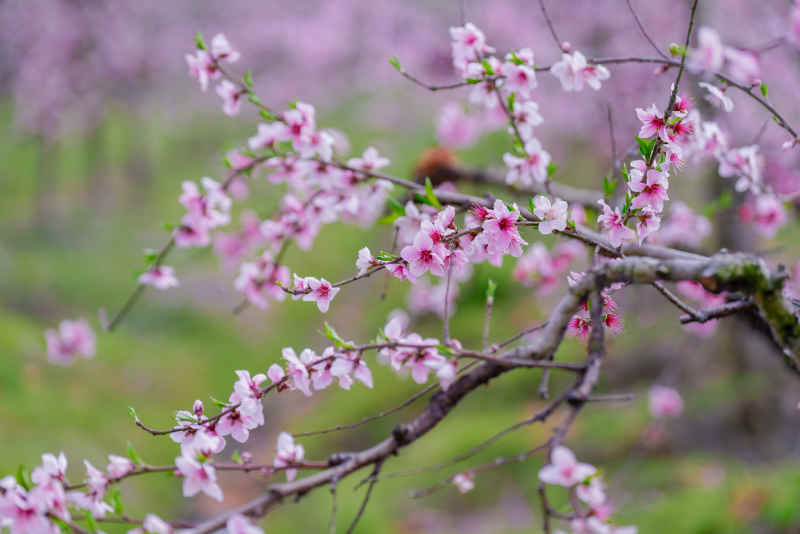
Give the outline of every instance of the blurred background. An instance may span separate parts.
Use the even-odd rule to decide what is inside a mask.
[[[177,250],[166,263],[175,266],[182,286],[168,292],[149,292],[114,334],[99,333],[97,358],[64,368],[46,363],[43,332],[64,318],[87,317],[96,325],[98,309],[118,310],[144,266],[143,249],[159,247],[168,237],[162,223],[178,221],[182,210],[177,200],[182,180],[224,176],[223,156],[254,134],[259,116],[247,108],[233,120],[224,115],[214,92],[201,93],[186,72],[184,54],[192,51],[195,32],[224,33],[243,54],[235,72],[252,69],[260,99],[277,110],[296,97],[319,107],[319,124],[346,132],[355,155],[371,144],[392,159],[391,174],[410,177],[424,151],[450,139],[436,122],[447,103],[465,104],[467,92],[429,93],[400,78],[386,60],[392,55],[426,82],[454,81],[447,28],[467,20],[479,25],[497,50],[532,47],[539,65],[560,58],[536,2],[504,0],[491,2],[351,1],[108,2],[85,0],[0,1],[0,260],[0,473],[14,473],[20,463],[35,466],[43,452],[67,452],[72,479],[83,477],[82,458],[105,466],[107,453],[123,454],[129,441],[151,465],[171,464],[178,451],[173,442],[137,431],[126,412],[129,405],[152,427],[168,427],[175,409],[188,409],[195,398],[227,398],[237,368],[263,373],[285,346],[323,348],[322,323],[327,319],[346,339],[371,340],[392,310],[407,307],[409,285],[390,283],[376,276],[341,292],[325,317],[311,304],[292,302],[232,315],[240,297],[231,284],[236,275],[210,249]],[[699,336],[680,327],[678,316],[651,287],[628,290],[621,301],[625,330],[612,341],[600,392],[637,393],[634,402],[590,404],[566,441],[583,459],[601,467],[610,488],[618,524],[637,524],[643,533],[800,533],[800,389],[761,334],[744,317],[719,322],[714,336]],[[359,527],[362,532],[512,533],[540,531],[536,487],[541,457],[478,475],[476,490],[462,497],[452,486],[421,500],[407,495],[473,465],[526,450],[549,437],[549,425],[522,428],[472,459],[446,470],[380,482]],[[540,73],[537,99],[545,122],[536,133],[559,167],[557,181],[598,189],[612,164],[611,146],[623,155],[638,130],[634,108],[665,104],[673,74],[657,74],[651,65],[619,65],[600,92],[564,93],[551,75]],[[516,371],[472,395],[435,430],[385,466],[385,473],[447,461],[540,408],[538,371]],[[790,6],[785,0],[700,2],[698,24],[716,27],[726,44],[758,49],[769,98],[791,124],[799,124],[800,50],[789,43],[761,50],[787,31]],[[309,400],[295,393],[266,400],[267,423],[244,448],[261,461],[271,461],[278,431],[302,432],[354,421],[400,403],[419,387],[374,364],[376,389],[329,390]],[[698,248],[709,253],[723,247],[763,252],[771,264],[794,264],[800,251],[800,226],[792,221],[769,240],[752,233],[737,218],[738,197],[722,202],[731,186],[709,165],[691,165],[671,181],[670,196],[709,216],[716,229]],[[549,294],[514,281],[514,262],[507,257],[502,269],[476,265],[474,278],[460,287],[452,333],[467,346],[479,346],[487,279],[499,283],[491,336],[497,341],[545,317],[566,282]],[[638,30],[624,0],[550,0],[549,11],[560,36],[589,57],[655,54]],[[731,133],[731,146],[762,143],[768,180],[783,193],[800,190],[797,153],[779,151],[787,136],[750,100],[729,90],[737,109],[717,121]],[[336,224],[325,228],[310,253],[291,248],[285,259],[291,270],[337,280],[351,275],[358,248],[389,249],[391,228],[366,229]],[[182,499],[179,481],[160,475],[133,480],[121,487],[128,515],[153,511],[169,519],[204,517],[220,509],[208,498]],[[449,147],[464,167],[499,170],[511,143],[493,118],[471,112],[468,139]],[[324,459],[331,451],[363,448],[421,410],[424,402],[352,431],[302,439],[309,459]],[[267,532],[319,532],[327,528],[331,496],[323,489],[271,513],[263,524]],[[684,41],[688,3],[631,1],[658,45]],[[647,390],[654,382],[679,389],[686,404],[682,417],[656,422],[647,409]],[[264,480],[221,474],[226,507],[245,502],[265,486]],[[265,218],[273,211],[281,190],[256,178],[246,206]],[[338,487],[341,532],[361,502],[352,479]],[[441,318],[417,305],[412,328],[439,337]],[[690,76],[684,86],[707,117],[714,113]],[[564,360],[583,358],[583,345],[570,338],[561,349]],[[615,144],[609,139],[608,112],[614,125]],[[238,449],[231,441],[223,457]]]

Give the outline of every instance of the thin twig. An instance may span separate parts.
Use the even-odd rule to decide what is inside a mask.
[[[562,48],[562,42],[558,36],[554,26],[550,18],[544,3],[544,0],[539,0],[540,7],[546,23],[557,47],[560,51]]]
[[[666,60],[669,59],[654,42],[645,29],[642,23],[632,5],[631,0],[626,0],[629,9],[641,33],[644,37],[649,43],[659,56]]]
[[[345,534],[352,534],[358,522],[363,515],[372,493],[374,487],[378,480],[378,476],[383,464],[382,460],[375,463],[373,470],[369,478],[369,484],[367,488],[366,493],[358,512],[356,516]]]
[[[715,319],[735,314],[753,308],[755,305],[751,298],[745,298],[745,299],[729,302],[719,307],[701,310],[697,310],[694,314],[688,314],[680,317],[680,323],[685,324],[694,322],[703,323]]]
[[[668,289],[659,281],[654,281],[651,285],[661,293],[672,303],[687,314],[695,318],[695,319],[699,317],[699,312],[684,302],[676,295]]]

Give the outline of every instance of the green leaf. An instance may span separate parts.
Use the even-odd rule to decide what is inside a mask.
[[[396,256],[390,253],[385,251],[382,251],[376,255],[376,259],[380,261],[391,261],[397,258],[396,257]]]
[[[232,461],[235,463],[240,465],[244,463],[244,461],[240,454],[238,450],[235,450],[232,456]]]
[[[617,185],[617,180],[609,180],[609,176],[603,177],[603,187],[604,193],[606,197],[610,197],[613,193]]]
[[[215,405],[220,408],[226,408],[228,405],[228,403],[224,401],[217,399],[213,397],[209,397]]]
[[[492,279],[488,279],[486,295],[487,302],[493,301],[496,293],[497,285]]]
[[[519,58],[515,50],[510,52],[511,56],[511,61],[517,65],[523,65],[524,61]]]
[[[643,157],[647,160],[650,158],[656,143],[656,138],[648,139],[641,138],[637,136],[635,138],[639,147],[639,150]]]
[[[64,521],[57,517],[53,516],[48,519],[58,525],[58,526],[62,533],[67,534],[72,534],[72,527]]]
[[[109,501],[114,511],[115,515],[120,516],[124,515],[124,509],[119,489],[117,486],[112,486],[108,493]]]
[[[453,350],[448,346],[441,344],[440,344],[436,346],[438,352],[449,356],[454,354]]]
[[[558,169],[558,165],[551,161],[548,165],[547,168],[547,174],[548,178],[552,177],[557,171]]]
[[[567,226],[571,231],[576,232],[577,230],[575,221],[573,219],[569,219],[567,222]]]
[[[30,476],[30,474],[27,469],[23,464],[19,464],[16,476],[16,480],[19,485],[23,487],[26,491],[31,489],[33,486]]]
[[[632,198],[630,191],[629,190],[626,194],[625,201],[622,212],[623,215],[627,215],[630,209]]]
[[[334,342],[335,345],[344,348],[352,349],[355,348],[352,344],[345,342],[329,323],[325,322],[324,324],[325,332],[325,336],[329,339]]]
[[[163,222],[162,224],[162,228],[167,231],[173,231],[177,226],[176,224],[168,222]]]
[[[134,419],[134,422],[138,421],[139,419],[135,409],[131,406],[128,407],[128,412],[130,416]]]
[[[149,249],[149,248],[144,250],[144,260],[146,264],[152,263],[157,259],[159,255],[159,251],[158,251],[154,249]]]
[[[435,196],[432,183],[429,177],[426,177],[425,185],[426,197],[430,204],[438,209],[442,209],[442,205],[436,196]]]
[[[622,165],[620,170],[626,182],[630,181],[629,180],[629,176],[627,166],[623,165]]]
[[[529,197],[529,210],[532,214],[534,212],[535,208],[534,200],[533,197]]]
[[[392,224],[397,219],[405,214],[405,211],[403,206],[393,198],[389,197],[387,200],[389,207],[391,211],[389,214],[378,220],[378,224]]]
[[[278,117],[267,109],[260,109],[260,114],[264,119],[269,120],[274,120]]]
[[[145,463],[135,450],[131,442],[127,442],[127,455],[136,465],[141,466],[145,464]]]
[[[682,45],[674,42],[669,45],[668,49],[671,55],[676,56],[683,57],[686,53],[686,48]]]
[[[198,31],[195,36],[195,43],[197,48],[201,50],[206,50],[206,45],[205,45],[202,33]]]
[[[254,93],[250,92],[248,95],[248,100],[252,103],[258,106],[262,106],[263,105],[261,101]]]
[[[514,111],[515,97],[515,93],[512,92],[508,97],[507,101],[508,105],[508,109],[509,113]]]
[[[481,61],[481,63],[487,75],[494,75],[495,73],[488,60],[485,59]]]
[[[87,525],[89,529],[89,531],[93,534],[97,534],[98,530],[97,522],[96,521],[93,514],[89,511],[86,516]]]
[[[402,73],[403,71],[398,58],[395,56],[393,56],[389,58],[389,62],[397,71]]]
[[[243,78],[243,82],[247,87],[252,88],[253,86],[253,79],[252,70],[248,70],[244,75]]]
[[[723,191],[718,198],[714,200],[704,207],[702,212],[704,216],[710,219],[716,216],[716,214],[729,208],[733,202],[733,196],[730,191]]]
[[[483,80],[480,79],[468,78],[464,81],[468,84],[474,85],[475,84],[481,83]]]
[[[767,84],[762,82],[760,86],[760,90],[764,98],[767,98],[768,90]]]

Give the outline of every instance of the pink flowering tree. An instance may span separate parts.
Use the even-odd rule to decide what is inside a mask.
[[[516,455],[469,467],[416,494],[424,495],[450,487],[466,493],[479,484],[482,472],[540,455],[544,465],[538,474],[541,524],[544,532],[632,533],[637,527],[619,525],[602,470],[570,450],[570,429],[588,404],[613,397],[597,391],[612,336],[625,336],[620,295],[653,286],[678,312],[665,319],[685,323],[688,335],[712,336],[719,320],[745,313],[769,338],[773,351],[762,356],[784,361],[787,373],[800,374],[800,325],[797,314],[798,274],[757,255],[733,250],[710,251],[702,242],[712,231],[709,219],[692,211],[669,187],[702,168],[712,167],[741,202],[740,220],[768,237],[792,218],[786,206],[793,196],[764,178],[765,158],[759,142],[732,147],[729,132],[712,119],[716,108],[728,113],[747,100],[782,130],[782,150],[798,150],[798,133],[769,99],[757,52],[724,42],[712,26],[696,28],[697,0],[672,15],[686,22],[683,42],[659,45],[651,39],[635,12],[630,13],[658,54],[595,58],[582,43],[562,41],[542,2],[541,8],[559,53],[525,47],[500,50],[471,22],[449,29],[455,82],[433,86],[407,71],[397,57],[389,60],[401,76],[424,90],[458,92],[508,134],[508,151],[497,155],[505,170],[498,175],[448,162],[416,180],[387,173],[390,160],[373,147],[349,156],[347,138],[333,126],[318,124],[315,106],[298,100],[283,108],[257,94],[251,70],[237,70],[248,58],[222,33],[207,41],[200,35],[185,59],[190,76],[232,118],[251,111],[264,122],[227,157],[227,177],[184,181],[177,199],[185,211],[162,247],[151,255],[128,300],[110,317],[100,314],[101,329],[114,332],[144,294],[179,286],[179,274],[165,262],[179,250],[212,246],[226,263],[239,269],[233,289],[242,295],[236,311],[285,305],[314,306],[321,315],[337,305],[337,296],[381,272],[390,283],[409,287],[409,307],[435,312],[441,320],[441,336],[432,338],[413,331],[405,311],[392,314],[372,340],[348,340],[320,318],[329,343],[320,347],[287,347],[263,369],[236,370],[230,394],[208,411],[201,400],[175,414],[174,425],[155,429],[130,410],[135,426],[155,437],[175,441],[175,457],[158,466],[112,454],[102,470],[85,461],[85,479],[68,480],[66,456],[47,453],[34,471],[0,479],[0,527],[16,533],[96,530],[102,521],[129,524],[132,532],[261,533],[257,523],[275,507],[327,486],[334,495],[339,481],[358,472],[366,485],[364,502],[346,530],[354,531],[386,466],[408,446],[434,430],[472,392],[506,373],[539,370],[538,392],[547,402],[542,410],[489,438],[478,450],[518,427],[556,421],[548,437]],[[418,416],[397,424],[389,434],[358,449],[309,460],[301,436],[279,431],[272,463],[258,464],[245,454],[223,462],[220,455],[234,442],[245,444],[266,422],[264,411],[275,396],[310,396],[329,388],[392,388],[392,383],[377,383],[370,368],[381,364],[425,387],[402,405],[427,397],[427,403]],[[637,126],[626,132],[627,149],[620,156],[614,148],[612,172],[597,171],[597,188],[577,188],[560,181],[552,147],[541,140],[540,130],[560,127],[558,116],[548,115],[550,93],[538,85],[549,76],[556,94],[579,100],[600,92],[631,63],[657,67],[660,101],[616,101],[617,113],[627,113]],[[472,278],[475,265],[486,262],[495,268],[512,261],[514,280],[543,294],[566,286],[543,322],[535,323],[506,339],[493,339],[491,328],[496,286],[488,284],[481,346],[468,347],[451,327],[461,285]],[[351,277],[332,282],[310,262],[300,267],[284,262],[288,247],[311,251],[322,227],[337,222],[366,226],[385,223],[394,229],[385,250],[374,252],[365,247],[347,252],[354,266]],[[131,477],[173,473],[187,499],[203,494],[223,504],[222,511],[196,523],[147,513],[121,515],[117,488]],[[103,351],[87,319],[67,320],[45,333],[49,359],[62,366]],[[447,103],[436,125],[444,144],[469,147],[480,135],[478,123],[460,105]],[[217,476],[219,471],[260,474],[268,483],[260,496],[242,506],[228,506]],[[235,212],[250,180],[268,181],[281,198],[275,213],[263,220],[250,211]],[[654,419],[680,417],[684,405],[677,386],[654,383],[648,397]],[[584,360],[564,362],[558,351],[568,335],[586,345]],[[791,24],[777,44],[788,46],[797,39],[800,7],[793,6]],[[553,373],[571,377],[550,388]],[[338,528],[334,505],[330,530]],[[341,432],[362,423],[331,428]]]

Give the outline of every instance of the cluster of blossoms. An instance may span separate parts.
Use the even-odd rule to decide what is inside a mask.
[[[748,86],[755,86],[760,84],[760,68],[757,55],[753,52],[723,45],[720,35],[713,29],[708,27],[701,27],[697,32],[698,47],[687,50],[687,67],[692,71],[711,75],[721,72],[723,67],[727,69],[733,79]]]
[[[229,63],[235,63],[240,57],[239,52],[234,49],[223,34],[217,34],[212,40],[210,52],[203,43],[198,43],[198,49],[193,55],[188,53],[185,57],[191,76],[197,80],[203,91],[207,90],[209,82],[220,79],[222,75],[220,62],[225,61]],[[223,101],[223,109],[226,114],[232,116],[239,113],[242,98],[247,93],[227,79],[223,79],[218,83],[216,91]]]
[[[67,459],[63,452],[57,456],[49,453],[42,455],[42,464],[33,469],[29,479],[23,478],[19,480],[9,476],[0,479],[0,527],[7,527],[13,533],[59,533],[59,528],[53,520],[70,521],[73,512],[89,513],[98,518],[104,517],[113,509],[104,499],[111,484],[133,472],[137,468],[131,459],[109,454],[109,463],[105,471],[99,470],[87,461],[83,460],[86,470],[85,491],[73,489],[66,477]]]
[[[608,500],[603,482],[595,467],[589,464],[578,462],[573,452],[564,446],[557,446],[551,451],[550,462],[539,470],[539,478],[543,483],[569,488],[578,499],[571,502],[577,517],[570,521],[570,528],[576,534],[634,534],[638,531],[635,526],[619,527],[611,525],[608,521],[612,511],[612,507]]]
[[[551,254],[543,243],[534,243],[519,260],[513,272],[514,278],[519,282],[529,287],[535,287],[540,295],[549,294],[563,279],[563,275],[577,258],[585,255],[585,249],[580,243],[573,241],[565,241],[556,245]]]
[[[417,333],[404,333],[405,326],[403,317],[394,317],[386,325],[383,331],[384,338],[393,345],[379,350],[378,360],[382,363],[390,365],[392,369],[399,373],[404,374],[410,373],[413,380],[420,385],[427,382],[430,373],[434,372],[439,381],[442,389],[446,390],[455,379],[457,370],[457,362],[454,358],[449,360],[439,352],[440,343],[438,339],[430,338],[423,338]],[[456,348],[460,348],[460,344],[456,340],[451,340],[451,344]]]
[[[603,309],[602,318],[605,327],[610,333],[615,334],[620,332],[623,327],[623,322],[618,311],[618,306],[611,295],[613,292],[622,288],[624,284],[612,284],[606,288],[601,292],[601,296]],[[589,308],[589,301],[585,300],[581,305],[578,311],[571,319],[568,324],[567,333],[583,341],[587,341],[592,325],[591,312]],[[571,287],[575,286],[583,277],[585,273],[571,272],[568,278],[568,282]]]

